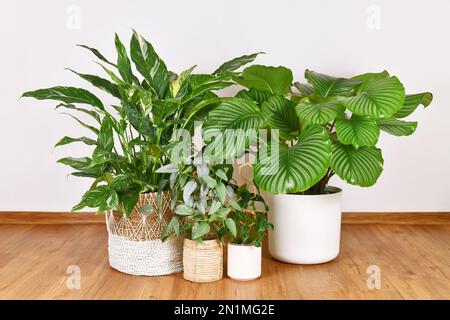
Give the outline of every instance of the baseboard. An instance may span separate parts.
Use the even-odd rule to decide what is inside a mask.
[[[404,224],[423,225],[450,224],[450,212],[342,212],[342,224]],[[104,223],[105,219],[104,214],[97,214],[93,212],[80,212],[76,213],[66,212],[34,212],[0,212],[0,224],[66,224],[99,224]]]
[[[342,224],[408,224],[423,225],[446,224],[450,224],[450,212],[343,212],[342,219]]]

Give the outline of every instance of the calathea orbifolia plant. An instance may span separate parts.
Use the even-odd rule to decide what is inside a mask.
[[[204,240],[217,239],[222,241],[224,236],[229,233],[236,236],[236,226],[234,220],[228,216],[233,208],[240,208],[234,198],[234,190],[230,182],[232,178],[232,166],[221,164],[212,165],[209,160],[197,158],[191,161],[175,164],[170,164],[160,168],[157,172],[170,173],[170,182],[172,191],[179,197],[172,198],[172,204],[175,215],[166,227],[162,237],[164,240],[171,236],[177,236],[182,235],[192,240],[200,242]]]
[[[405,90],[399,79],[385,71],[380,73],[368,73],[349,78],[339,78],[307,70],[304,74],[308,84],[296,83],[292,87],[293,77],[291,70],[284,67],[270,67],[259,65],[254,65],[247,68],[233,80],[247,88],[236,95],[238,99],[223,102],[210,112],[205,125],[205,131],[214,130],[221,132],[231,129],[252,130],[267,129],[270,135],[278,135],[277,143],[268,143],[269,152],[259,154],[259,161],[254,167],[254,180],[259,187],[273,193],[324,193],[330,177],[336,174],[348,183],[365,187],[373,185],[381,174],[383,166],[381,150],[376,146],[381,130],[393,135],[402,136],[410,135],[416,130],[417,122],[399,120],[408,116],[421,104],[425,107],[432,102],[432,93],[405,94]],[[238,134],[233,147],[225,139],[224,134],[219,134],[211,144],[226,145],[228,152],[224,152],[226,157],[240,156],[243,151],[248,151],[249,139]]]
[[[57,108],[84,114],[92,118],[93,123],[88,124],[73,115],[69,115],[91,133],[92,137],[64,137],[55,146],[60,146],[76,142],[81,142],[94,148],[91,156],[79,158],[67,157],[57,161],[75,169],[74,176],[94,178],[94,182],[73,210],[79,210],[85,207],[98,208],[99,212],[111,209],[123,211],[128,215],[136,204],[141,193],[152,192],[160,192],[168,188],[167,174],[160,174],[155,171],[160,167],[169,163],[167,151],[172,143],[172,133],[179,128],[189,129],[192,133],[194,120],[203,118],[208,109],[221,101],[213,91],[227,87],[233,84],[230,80],[238,68],[254,59],[257,54],[239,57],[225,63],[212,74],[193,74],[194,66],[177,75],[168,69],[165,63],[158,55],[151,44],[134,31],[130,43],[129,52],[116,34],[115,41],[117,60],[112,63],[96,49],[82,45],[81,47],[89,50],[101,61],[97,63],[110,79],[94,75],[71,71],[97,88],[106,92],[116,99],[117,103],[107,106],[91,92],[81,88],[61,86],[25,92],[22,97],[31,97],[41,100],[55,100],[60,102]]]

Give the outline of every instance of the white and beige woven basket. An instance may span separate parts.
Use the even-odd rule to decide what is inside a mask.
[[[137,204],[129,217],[117,212],[111,211],[106,213],[106,223],[109,237],[108,242],[109,262],[112,268],[125,273],[135,275],[155,276],[175,273],[183,271],[182,256],[182,249],[183,243],[181,238],[173,239],[169,239],[164,242],[160,240],[164,227],[169,223],[173,215],[170,205],[170,194],[166,191],[162,196],[160,210],[156,213],[157,203],[157,193],[152,193],[142,194]],[[146,210],[139,210],[145,205],[149,205],[155,210],[147,215]]]
[[[206,240],[201,243],[188,239],[184,239],[183,252],[183,263],[184,273],[183,275],[184,279],[194,282],[211,282],[220,280],[223,276],[223,247],[219,240]]]

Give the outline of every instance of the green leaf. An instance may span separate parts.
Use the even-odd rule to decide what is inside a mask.
[[[264,190],[277,194],[280,193],[294,193],[304,191],[319,181],[326,173],[331,161],[331,143],[329,139],[328,134],[323,127],[317,125],[307,126],[303,131],[301,131],[297,143],[290,147],[285,144],[280,144],[278,152],[271,150],[271,154],[267,156],[263,156],[254,168],[254,178],[257,185]]]
[[[126,83],[121,79],[112,71],[110,70],[100,63],[96,63],[104,70],[104,72],[110,76],[110,77],[116,84],[121,85],[121,86],[126,88],[129,85]]]
[[[308,70],[305,70],[305,77],[309,83],[313,86],[313,91],[322,98],[326,98],[330,96],[345,95],[349,95],[356,87],[362,83],[361,81],[353,80],[352,79],[338,78]]]
[[[139,206],[138,211],[142,214],[148,215],[152,213],[153,212],[153,208],[151,204],[147,203],[145,204],[143,204],[140,208]]]
[[[261,112],[264,116],[269,122],[271,128],[276,129],[280,131],[282,135],[287,135],[290,133],[295,132],[299,130],[299,120],[292,102],[280,96],[271,96],[267,101],[262,104],[261,108]]]
[[[225,221],[225,223],[228,229],[233,237],[234,238],[236,238],[237,234],[237,230],[236,225],[233,219],[229,218],[228,217]]]
[[[176,206],[174,212],[179,215],[186,216],[192,215],[194,211],[192,208],[184,204],[180,204]]]
[[[97,121],[98,123],[102,123],[101,122],[100,114],[94,110],[89,110],[82,108],[80,108],[70,104],[59,104],[55,109],[61,108],[65,108],[74,110],[87,114]]]
[[[210,222],[219,221],[223,221],[228,215],[231,211],[229,208],[219,208],[215,213],[211,214],[208,220]]]
[[[150,119],[143,113],[138,106],[124,102],[123,107],[129,121],[134,128],[140,133],[147,136],[155,136],[155,130],[152,124]]]
[[[379,136],[380,131],[376,121],[366,116],[360,116],[353,114],[349,119],[344,115],[338,118],[337,118],[335,126],[338,140],[342,143],[347,145],[352,144],[355,148],[359,148],[361,146],[373,146],[377,143]]]
[[[226,72],[231,72],[238,69],[243,66],[247,64],[252,62],[259,54],[263,54],[263,52],[259,52],[253,54],[240,56],[233,59],[222,64],[218,69],[213,72],[213,74],[218,74]]]
[[[295,110],[296,110],[298,117],[309,124],[318,124],[323,125],[335,119],[339,114],[343,113],[345,109],[338,100],[333,99],[327,101],[315,103],[306,102],[302,102],[297,105]]]
[[[211,177],[210,176],[206,176],[202,178],[207,184],[209,188],[215,188],[217,184],[217,181]]]
[[[241,211],[243,210],[242,208],[234,198],[230,198],[229,201],[230,206],[234,209],[237,210]]]
[[[80,120],[76,117],[72,115],[67,113],[62,113],[70,117],[76,121],[82,126],[97,135],[99,134],[99,130],[96,128],[87,124]]]
[[[381,119],[378,123],[379,128],[384,131],[390,134],[397,136],[406,136],[410,135],[416,130],[417,126],[417,122],[411,122],[403,121],[393,118],[388,118],[386,119]]]
[[[128,190],[129,191],[119,193],[119,197],[123,205],[126,215],[129,216],[136,205],[138,201],[140,196],[140,192],[136,190],[132,189]]]
[[[65,165],[69,166],[77,170],[82,171],[86,168],[88,167],[92,160],[90,158],[86,157],[80,158],[66,157],[61,159],[60,158],[57,162],[57,163],[61,163]]]
[[[276,67],[257,65],[253,65],[244,69],[240,77],[235,77],[234,80],[238,83],[248,88],[253,88],[273,94],[283,95],[289,88],[293,80],[292,71],[282,66]]]
[[[361,147],[357,149],[350,145],[346,145],[336,142],[333,145],[333,155],[331,165],[331,167],[341,179],[351,184],[366,187],[372,186],[377,180],[383,169],[383,159],[380,149],[373,147]]]
[[[88,145],[96,145],[97,142],[94,140],[86,137],[74,138],[66,136],[61,139],[55,144],[55,147],[69,144],[75,142],[82,142]]]
[[[236,95],[236,98],[240,98],[248,100],[257,102],[260,106],[261,105],[271,97],[273,95],[269,93],[264,91],[258,90],[254,88],[250,88],[249,90],[243,90],[239,91]]]
[[[169,82],[169,74],[166,66],[163,60],[156,53],[152,45],[141,36],[134,31],[131,41],[131,57],[136,66],[136,68],[145,78],[157,94],[159,98],[163,98],[164,94]]]
[[[225,202],[226,194],[227,193],[225,185],[221,182],[218,182],[215,188],[217,196],[217,197],[221,203],[223,203]]]
[[[389,78],[376,78],[367,82],[365,82],[358,88],[356,96],[347,98],[342,101],[343,105],[357,115],[366,115],[376,119],[389,117],[398,112],[404,103],[405,95],[404,87],[396,77],[391,77]]]
[[[170,82],[170,89],[172,96],[173,97],[177,97],[178,93],[179,93],[181,88],[184,87],[187,82],[187,80],[189,76],[196,66],[195,65],[190,68],[181,72],[179,76],[174,80]]]
[[[94,95],[88,91],[80,88],[60,86],[53,87],[44,89],[40,89],[33,91],[29,91],[22,94],[22,97],[31,97],[35,98],[39,100],[53,100],[60,101],[66,103],[78,103],[91,105],[97,107],[102,110],[104,109],[102,102]]]
[[[366,73],[352,77],[351,79],[360,81],[365,82],[375,79],[382,78],[388,78],[390,77],[389,73],[385,70],[384,71],[377,73]]]
[[[210,230],[210,227],[208,223],[206,222],[199,222],[198,224],[194,224],[194,225],[192,229],[192,240],[200,239],[204,236],[209,234]]]
[[[92,160],[88,168],[92,168],[92,167],[108,163],[111,159],[111,154],[110,150],[106,150],[101,147],[97,146],[94,151],[92,155]]]
[[[84,207],[97,208],[105,204],[110,194],[110,190],[109,190],[108,186],[102,185],[95,187],[95,188],[88,191],[83,195],[82,199],[79,204],[78,204],[72,208],[72,211],[77,211],[83,209]]]
[[[76,45],[78,46],[86,49],[90,51],[99,59],[115,67],[117,67],[117,65],[107,60],[97,49],[84,45]]]
[[[299,91],[302,96],[308,96],[312,94],[313,94],[313,88],[311,85],[307,84],[303,84],[299,82],[295,82],[294,85]]]
[[[425,107],[424,108],[428,106],[432,101],[433,97],[432,93],[428,92],[424,92],[424,93],[413,94],[405,96],[405,100],[403,105],[399,111],[393,116],[396,118],[403,118],[408,116],[415,111],[417,107],[421,104]]]
[[[216,213],[214,212],[218,212],[216,211],[221,208],[221,203],[219,201],[213,200],[210,208],[209,213],[210,215]]]
[[[111,151],[114,145],[114,142],[112,126],[111,120],[109,116],[105,116],[101,124],[100,130],[98,135],[97,142],[98,147],[106,151]]]
[[[99,77],[95,75],[85,74],[79,73],[69,68],[67,69],[79,76],[85,80],[89,82],[96,87],[120,99],[121,99],[121,95],[118,86],[103,78]]]
[[[256,133],[260,126],[264,123],[264,119],[259,108],[255,102],[237,98],[236,99],[225,101],[211,111],[210,112],[203,128],[203,132],[204,140],[208,143],[211,137],[214,137],[214,141],[209,144],[207,150],[221,150],[226,159],[242,154],[252,138],[252,133]]]
[[[215,172],[218,177],[225,181],[228,181],[228,178],[226,174],[222,169],[219,169]]]
[[[115,210],[119,210],[120,209],[119,204],[119,200],[118,195],[115,190],[110,190],[110,192],[109,196],[106,201],[106,206],[104,206],[103,210],[98,210],[101,211],[105,211],[111,209]]]
[[[133,82],[134,77],[132,73],[131,64],[127,54],[125,46],[122,43],[119,38],[117,34],[115,34],[115,43],[117,54],[117,68],[124,81],[129,84],[132,84]]]
[[[164,229],[162,237],[163,239],[167,238],[168,235],[173,232],[177,237],[180,233],[180,224],[178,219],[174,216],[169,223]]]

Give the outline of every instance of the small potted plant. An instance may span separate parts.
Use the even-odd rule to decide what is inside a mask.
[[[236,230],[235,221],[228,217],[231,210],[229,203],[234,196],[234,190],[228,183],[232,175],[232,167],[225,165],[211,165],[203,161],[195,163],[196,159],[192,164],[180,164],[176,166],[170,165],[160,168],[159,172],[171,172],[171,181],[175,181],[171,189],[177,191],[182,199],[174,205],[174,216],[163,232],[163,240],[180,235],[184,235],[183,254],[184,279],[194,282],[213,282],[221,279],[223,275],[223,237],[232,230]]]
[[[261,276],[261,271],[262,243],[268,229],[273,229],[273,225],[269,223],[267,217],[268,207],[256,188],[253,194],[249,189],[247,182],[237,189],[236,196],[237,205],[232,203],[233,211],[230,216],[235,221],[236,229],[229,229],[229,240],[227,244],[227,273],[230,278],[243,281],[253,280]]]
[[[305,77],[308,83],[293,83],[293,74],[288,68],[251,65],[233,80],[247,88],[237,93],[237,100],[222,102],[210,112],[204,126],[210,132],[218,131],[210,145],[226,145],[226,157],[241,157],[243,153],[249,152],[249,139],[256,135],[238,136],[235,146],[226,143],[226,131],[241,129],[242,134],[263,129],[267,130],[271,141],[259,141],[258,163],[253,166],[254,182],[260,188],[274,195],[267,199],[270,207],[269,220],[276,228],[269,232],[269,251],[274,258],[288,263],[307,264],[324,263],[338,256],[340,243],[342,190],[329,185],[330,178],[335,175],[354,186],[369,187],[375,184],[383,169],[382,151],[377,146],[381,130],[395,136],[409,136],[415,131],[418,122],[402,120],[422,104],[425,108],[432,102],[432,94],[428,92],[406,94],[404,86],[396,76],[391,76],[387,71],[357,75],[350,78],[337,77],[306,70]]]

